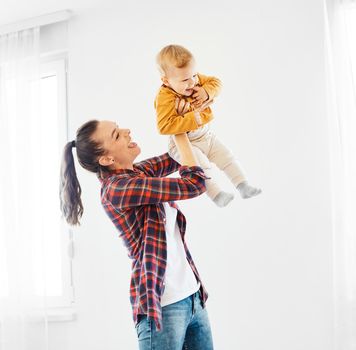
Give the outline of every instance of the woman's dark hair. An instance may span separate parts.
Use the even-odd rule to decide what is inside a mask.
[[[70,141],[65,145],[61,164],[60,181],[60,206],[62,214],[66,221],[71,225],[80,225],[79,219],[82,217],[83,211],[83,207],[81,199],[81,187],[77,177],[73,155],[72,148],[75,147],[79,164],[85,169],[91,172],[99,174],[101,171],[105,170],[98,162],[99,157],[105,154],[105,151],[98,142],[94,141],[92,137],[97,128],[99,121],[95,120],[91,120],[82,125],[77,131],[75,141]]]

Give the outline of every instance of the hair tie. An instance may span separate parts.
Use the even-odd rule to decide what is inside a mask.
[[[75,147],[76,147],[76,143],[74,139],[71,143],[72,148]]]

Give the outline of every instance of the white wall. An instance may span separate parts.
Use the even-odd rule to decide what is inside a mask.
[[[69,27],[69,113],[71,138],[79,126],[89,118],[114,119],[122,126],[131,128],[133,137],[143,149],[140,159],[166,152],[166,139],[156,132],[153,99],[160,82],[153,59],[160,48],[169,43],[179,43],[186,46],[195,54],[200,72],[220,76],[225,86],[214,107],[216,119],[212,127],[234,152],[246,171],[251,183],[263,187],[263,194],[256,199],[243,200],[238,197],[225,209],[216,208],[205,196],[180,204],[188,219],[188,244],[210,295],[208,305],[216,349],[273,350],[332,350],[332,296],[331,231],[327,131],[327,121],[325,115],[322,0],[293,0],[209,2],[166,2],[162,0],[150,4],[122,5],[78,10]],[[99,184],[94,175],[78,170],[82,186],[85,210],[82,227],[75,231],[76,253],[74,271],[78,319],[74,322],[50,325],[51,350],[136,349],[136,339],[128,296],[130,261],[113,225],[106,216],[99,203]],[[222,174],[216,174],[226,190],[235,191]]]

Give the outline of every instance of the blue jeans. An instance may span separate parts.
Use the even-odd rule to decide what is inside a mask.
[[[162,312],[163,320],[162,318],[163,330],[157,331],[153,320],[149,319],[144,315],[140,315],[139,321],[136,327],[140,350],[213,350],[213,345],[211,329],[206,308],[203,309],[200,297],[199,291],[194,294],[180,301],[163,307]]]

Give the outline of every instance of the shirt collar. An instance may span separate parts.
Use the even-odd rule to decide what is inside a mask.
[[[107,171],[103,171],[97,175],[100,180],[104,180],[114,175],[127,175],[125,174],[132,175],[138,175],[142,173],[141,171],[137,169],[135,165],[134,164],[134,169],[118,169]]]

